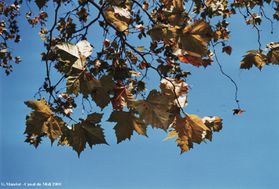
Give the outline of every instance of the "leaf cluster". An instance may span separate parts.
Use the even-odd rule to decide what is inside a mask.
[[[79,0],[75,3],[69,0],[30,0],[26,3],[37,6],[38,10],[29,10],[26,14],[26,18],[31,27],[39,30],[39,35],[45,47],[41,60],[46,64],[45,79],[38,93],[49,101],[42,99],[27,101],[26,105],[33,110],[26,118],[26,141],[36,147],[40,144],[42,137],[48,137],[52,143],[57,140],[59,145],[71,146],[79,155],[85,148],[87,143],[90,147],[97,144],[107,144],[101,124],[104,110],[110,108],[109,122],[115,122],[114,129],[118,143],[131,138],[134,132],[147,137],[148,126],[168,132],[168,138],[176,137],[176,142],[182,153],[192,148],[194,143],[199,144],[206,140],[212,140],[212,133],[222,130],[222,118],[214,116],[202,117],[184,112],[188,103],[187,96],[190,90],[186,81],[190,73],[185,65],[197,67],[207,67],[217,63],[222,74],[233,82],[236,91],[235,100],[237,104],[234,114],[238,115],[245,111],[240,108],[237,94],[238,90],[236,82],[227,74],[223,70],[216,53],[217,46],[224,53],[230,56],[234,49],[230,44],[230,18],[236,15],[242,15],[244,23],[253,28],[258,35],[258,50],[248,51],[239,65],[241,69],[250,69],[253,65],[260,69],[267,64],[279,65],[279,47],[278,42],[273,42],[267,45],[267,49],[262,49],[259,27],[264,20],[271,22],[271,32],[273,32],[273,22],[278,21],[278,0],[238,0],[234,1],[222,0],[194,0],[190,1],[176,0],[154,0],[150,1],[136,0],[122,0],[118,1],[108,0]],[[0,54],[1,66],[9,73],[11,69],[9,61],[14,60],[19,63],[19,59],[13,59],[7,46],[9,40],[19,41],[17,18],[21,1],[16,1],[10,5],[0,2],[0,14],[7,18],[0,24],[0,33],[4,41],[0,45]],[[148,78],[153,73],[158,74],[157,89],[149,89]],[[273,18],[269,18],[265,13],[265,7],[273,7]],[[91,40],[91,35],[96,35],[103,41],[100,45]],[[88,115],[85,119],[80,117],[79,108]],[[52,78],[53,72],[58,73],[60,78]],[[52,5],[54,9],[46,9]],[[51,13],[52,19],[48,18]]]

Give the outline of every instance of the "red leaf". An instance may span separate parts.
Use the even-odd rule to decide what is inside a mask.
[[[195,66],[200,67],[198,66],[203,66],[203,61],[201,57],[192,56],[190,55],[185,54],[183,55],[178,55],[178,59],[182,62],[185,63],[189,63]]]
[[[123,107],[128,105],[127,104],[133,99],[133,95],[131,94],[129,90],[127,90],[124,84],[120,81],[118,81],[118,82],[114,88],[114,96],[111,101],[112,103],[113,109],[116,110],[120,111],[123,110]]]

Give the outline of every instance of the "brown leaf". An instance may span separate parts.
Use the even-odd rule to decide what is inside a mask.
[[[49,106],[44,99],[39,100],[29,101],[25,102],[25,104],[29,107],[33,109],[33,112],[32,112],[27,116],[26,121],[26,128],[24,133],[27,134],[27,141],[32,142],[32,139],[39,138],[46,135],[50,139],[52,143],[61,136],[62,132],[62,128],[65,127],[65,124],[61,118],[53,114]],[[34,142],[35,146],[39,144],[40,143]]]
[[[229,55],[231,55],[232,49],[232,47],[230,46],[226,46],[222,48],[222,52],[224,52]]]
[[[193,148],[193,143],[197,143],[199,144],[207,138],[207,139],[211,139],[211,130],[203,123],[202,119],[195,115],[187,115],[187,116],[183,118],[177,115],[173,124],[173,127],[177,133],[178,137],[176,141],[178,145],[181,149],[181,153],[189,151],[190,148]]]
[[[39,9],[43,8],[47,3],[48,0],[35,0],[35,2]]]
[[[72,132],[72,136],[70,137],[72,137],[70,145],[78,154],[79,157],[81,153],[85,148],[86,146],[86,141],[85,130],[83,129],[81,124],[77,124],[73,127]]]
[[[239,109],[233,109],[233,115],[240,115],[246,111],[243,109],[237,108]]]
[[[173,102],[167,96],[160,93],[155,90],[154,90],[149,93],[149,94],[146,100],[140,100],[133,102],[134,109],[139,113],[140,117],[140,118],[144,120],[146,124],[149,124],[156,128],[160,128],[164,130],[168,129],[170,124],[172,123],[173,119],[172,117],[173,115],[170,111]]]
[[[114,110],[123,110],[123,107],[132,105],[131,104],[131,102],[135,101],[135,100],[132,94],[125,86],[122,82],[119,82],[115,85],[114,90],[114,97],[112,99],[112,105]]]
[[[279,42],[275,42],[277,43],[271,43],[267,45],[267,46],[270,50],[267,55],[268,61],[269,62],[273,63],[271,64],[279,65]]]
[[[222,119],[220,117],[210,116],[208,117],[206,117],[202,118],[203,123],[209,128],[213,131],[215,132],[219,132],[222,128],[223,127],[222,124]]]
[[[107,75],[103,75],[100,80],[101,86],[96,88],[96,90],[95,92],[91,94],[92,98],[96,104],[98,106],[102,109],[106,107],[110,102],[110,95],[113,90],[115,85],[114,81],[113,81],[111,76]]]
[[[75,124],[72,129],[72,130],[67,131],[68,133],[68,137],[67,135],[65,136],[69,138],[68,140],[69,146],[72,146],[74,150],[78,153],[78,156],[80,156],[80,153],[85,149],[86,145],[87,142],[91,149],[93,145],[100,144],[107,144],[104,134],[103,129],[98,125],[95,123],[102,121],[100,120],[102,116],[101,114],[94,113],[89,115],[88,115],[87,119],[83,120],[79,123]]]
[[[130,19],[129,15],[128,17],[129,10],[122,8],[123,7],[113,6],[115,7],[110,7],[105,10],[104,14],[108,22],[115,26],[116,28],[119,32],[123,32],[126,34],[128,34],[129,31],[128,30]]]
[[[117,143],[119,143],[126,139],[130,139],[133,133],[133,131],[136,131],[138,134],[146,136],[146,125],[142,120],[137,117],[131,112],[118,111],[114,111],[110,116],[111,117],[107,120],[110,122],[117,122],[117,123],[114,128],[117,138]]]
[[[212,37],[212,32],[211,28],[209,24],[202,20],[198,20],[187,26],[183,29],[183,34],[180,38],[181,43],[181,47],[180,48],[186,51],[192,52],[201,55],[199,56],[204,56],[208,53],[207,52],[208,43]]]
[[[171,78],[167,77],[167,78],[162,79],[160,83],[160,86],[162,93],[172,100],[175,105],[176,103],[178,107],[184,107],[187,103],[187,97],[186,95],[188,91],[188,86],[185,81],[181,80],[182,79]]]
[[[248,51],[246,55],[244,57],[241,62],[240,68],[243,69],[250,69],[253,65],[257,67],[257,68],[261,70],[267,63],[267,59],[266,55],[265,55],[258,51],[254,50],[250,51]]]

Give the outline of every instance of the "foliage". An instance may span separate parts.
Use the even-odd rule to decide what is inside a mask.
[[[180,65],[187,64],[197,67],[208,67],[215,61],[220,67],[221,73],[232,81],[236,88],[235,100],[238,107],[232,113],[238,115],[245,111],[240,108],[237,92],[237,84],[224,72],[216,54],[216,48],[220,47],[223,53],[230,55],[233,49],[229,44],[230,34],[228,19],[236,15],[242,15],[246,24],[254,28],[258,36],[258,49],[248,51],[239,65],[241,69],[249,69],[254,66],[260,69],[269,64],[279,65],[279,42],[271,42],[263,50],[260,38],[261,32],[258,26],[265,19],[271,23],[271,29],[273,33],[273,22],[279,19],[279,0],[236,0],[232,1],[224,0],[152,0],[148,1],[138,0],[123,0],[119,1],[107,0],[80,0],[76,1],[64,0],[28,0],[27,4],[30,10],[25,14],[28,22],[32,27],[41,29],[39,33],[46,49],[42,54],[42,59],[46,67],[46,76],[41,89],[39,90],[40,96],[44,95],[47,100],[41,99],[27,101],[26,105],[33,110],[26,118],[26,141],[36,147],[40,144],[42,137],[48,137],[52,144],[56,139],[59,145],[71,146],[80,155],[88,143],[90,147],[97,144],[107,144],[101,124],[103,115],[102,110],[112,105],[111,115],[107,121],[116,123],[114,128],[118,143],[131,138],[134,132],[147,137],[147,130],[148,126],[165,130],[169,134],[165,139],[174,138],[182,153],[192,148],[194,143],[199,144],[206,140],[212,140],[212,132],[219,132],[222,128],[222,121],[220,117],[210,116],[202,118],[198,116],[185,113],[184,109],[187,105],[188,86],[186,80],[190,73],[182,69]],[[0,26],[0,34],[3,41],[0,45],[0,55],[1,67],[9,74],[12,70],[12,62],[19,63],[20,57],[13,57],[8,45],[13,41],[17,44],[20,40],[18,20],[20,5],[23,5],[21,0],[15,0],[11,4],[0,2],[0,15],[4,18]],[[145,95],[146,77],[151,73],[157,72],[160,78],[160,90],[156,89],[150,90],[149,94]],[[78,122],[73,118],[75,109],[82,106],[88,114],[86,119],[80,118]],[[92,27],[103,40],[103,44],[96,44],[88,39]],[[93,102],[101,110],[92,114],[92,108],[88,111],[84,105],[84,101]],[[136,38],[150,42],[148,46],[135,46],[130,42]],[[273,11],[273,18],[269,18],[264,12],[270,7]],[[53,70],[61,74],[61,79],[51,77]]]

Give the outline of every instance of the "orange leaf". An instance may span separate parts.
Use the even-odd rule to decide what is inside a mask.
[[[182,62],[184,63],[188,63],[198,67],[201,66],[203,66],[203,61],[201,57],[192,56],[187,54],[183,54],[185,55],[178,55],[178,59]]]

